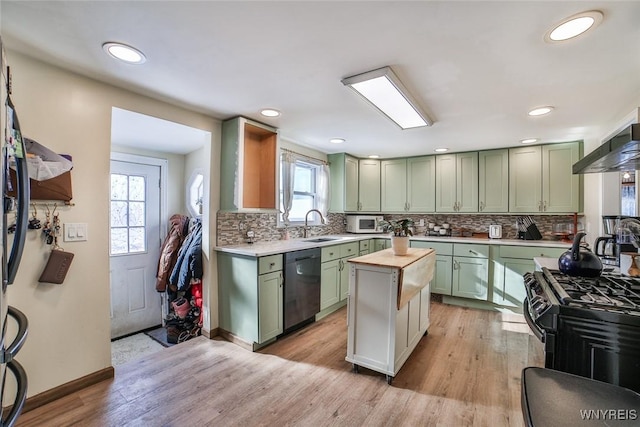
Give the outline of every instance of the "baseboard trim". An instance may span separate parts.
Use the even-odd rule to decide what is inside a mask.
[[[242,339],[231,333],[222,329],[219,329],[219,335],[226,340],[243,348],[249,351],[254,351],[254,347],[253,343],[247,342],[246,340]]]
[[[213,339],[215,337],[220,335],[219,328],[214,328],[214,329],[209,331],[209,330],[202,329],[201,332],[201,334],[209,339]]]
[[[59,386],[27,398],[22,411],[23,413],[37,408],[68,395],[100,382],[114,378],[115,372],[114,368],[111,366]]]

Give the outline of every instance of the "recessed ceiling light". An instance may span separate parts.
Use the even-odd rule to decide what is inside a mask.
[[[527,138],[529,139],[524,139],[520,141],[523,144],[529,144],[537,142],[539,140],[536,138]]]
[[[146,62],[146,58],[144,54],[137,49],[127,45],[121,43],[113,42],[105,42],[102,46],[105,51],[111,56],[127,63],[134,64],[141,64]]]
[[[381,157],[378,155],[369,155],[368,157],[372,159],[377,159]]]
[[[544,39],[548,42],[555,42],[567,40],[575,37],[598,25],[602,21],[603,17],[602,12],[595,10],[591,11],[583,12],[571,16],[554,25],[553,28],[545,33]]]
[[[268,117],[278,117],[281,115],[280,111],[273,109],[263,109],[261,112],[262,115]]]
[[[341,138],[332,138],[331,140],[330,138],[330,143],[339,144],[344,143],[345,141],[345,139]]]
[[[433,150],[436,152],[447,152],[448,150],[448,148],[437,148]]]
[[[547,114],[552,111],[555,108],[551,106],[545,106],[543,107],[538,107],[528,112],[529,117],[530,116],[538,116]]]

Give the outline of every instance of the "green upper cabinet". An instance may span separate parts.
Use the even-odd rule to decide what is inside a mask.
[[[421,157],[407,158],[407,210],[410,212],[435,212],[436,164],[435,156],[425,156]]]
[[[581,150],[583,146],[578,142],[568,143],[546,145],[542,146],[542,188],[543,202],[542,206],[543,212],[559,213],[574,212],[579,212],[583,210],[582,193],[582,175],[573,175],[572,170],[572,165],[578,161],[582,156]]]
[[[542,193],[541,152],[541,146],[526,146],[509,150],[509,212],[539,212],[541,207]]]
[[[358,159],[342,153],[328,154],[328,158],[330,165],[330,178],[331,190],[330,211],[335,212],[354,212],[358,210],[358,197],[359,175]]]
[[[384,212],[403,212],[407,210],[407,159],[394,159],[390,160],[383,160],[381,163],[381,210]]]
[[[362,159],[359,160],[358,201],[358,211],[367,212],[380,212],[381,204],[381,176],[380,161],[372,159]]]
[[[278,138],[276,129],[242,117],[237,117],[222,123],[221,157],[220,166],[220,206],[221,210],[270,209],[275,209],[277,197],[276,191],[277,149]]]
[[[382,160],[381,165],[381,211],[386,212],[435,212],[435,155],[402,159]]]
[[[582,146],[579,142],[565,143],[509,149],[509,212],[534,213],[538,212],[551,213],[561,213],[580,212],[582,208],[582,175],[572,175],[572,165],[580,159]]]
[[[478,212],[478,152],[470,152],[468,153],[462,153],[436,156],[436,212]]]
[[[478,153],[478,163],[479,179],[478,196],[479,200],[478,211],[489,213],[499,213],[508,212],[509,206],[508,200],[509,192],[509,154],[507,149],[500,150],[482,151]]]
[[[330,207],[330,212],[380,212],[380,161],[371,159],[358,159],[343,153],[329,154],[331,194]]]

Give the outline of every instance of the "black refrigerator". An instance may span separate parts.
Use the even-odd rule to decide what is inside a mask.
[[[0,427],[9,427],[14,425],[25,403],[27,392],[27,377],[25,371],[15,358],[26,340],[28,325],[26,316],[20,311],[10,305],[10,289],[15,279],[24,247],[28,220],[29,194],[29,180],[27,168],[26,152],[17,115],[9,95],[11,90],[10,85],[9,69],[6,64],[2,43],[0,38],[0,67],[2,74],[0,97],[1,101],[0,128],[0,144],[1,148],[0,163],[3,210],[0,236],[2,281],[0,296],[0,401],[2,406],[7,405],[7,409],[0,407]],[[5,385],[10,374],[15,378],[15,396],[5,396]],[[11,179],[9,173],[9,166],[16,170],[16,179]],[[8,197],[8,191],[15,191],[15,197]],[[7,328],[12,321],[18,327]],[[13,333],[8,337],[8,329]]]

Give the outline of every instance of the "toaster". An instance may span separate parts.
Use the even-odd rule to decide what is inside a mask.
[[[499,239],[502,238],[502,225],[490,225],[489,228],[489,238],[495,239]]]

